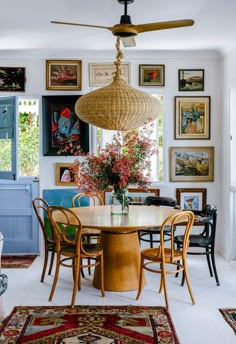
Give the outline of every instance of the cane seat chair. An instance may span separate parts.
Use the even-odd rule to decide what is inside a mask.
[[[211,277],[215,276],[217,286],[220,285],[216,267],[215,260],[215,240],[216,234],[217,212],[217,207],[212,205],[207,204],[201,211],[192,210],[195,215],[195,223],[199,226],[200,224],[201,228],[201,232],[197,234],[191,234],[189,238],[189,249],[187,253],[189,255],[205,255],[207,259],[208,266]],[[178,250],[183,244],[183,235],[176,235],[174,240],[176,244]],[[184,274],[182,277],[182,286],[184,283]],[[203,225],[203,231],[202,229]]]
[[[49,253],[51,253],[51,257],[49,266],[48,275],[51,275],[54,259],[56,249],[56,245],[50,225],[48,218],[48,203],[42,198],[37,197],[32,200],[32,202],[33,208],[40,225],[43,234],[44,250],[44,259],[43,268],[40,281],[44,282],[45,275],[48,263]],[[46,225],[46,221],[47,223],[49,225]]]
[[[169,307],[167,290],[166,277],[167,274],[176,274],[177,271],[183,271],[185,275],[188,289],[192,303],[195,303],[189,280],[187,266],[187,252],[189,240],[189,236],[194,220],[194,214],[190,211],[181,211],[167,217],[162,224],[160,228],[160,244],[156,247],[143,249],[141,252],[141,261],[140,272],[139,287],[136,299],[137,301],[141,294],[144,283],[144,270],[147,270],[151,272],[161,274],[159,293],[164,289],[165,302],[167,309]],[[174,243],[174,235],[176,224],[184,222],[184,228],[185,226],[183,245],[180,249],[176,250]],[[168,242],[164,241],[165,233],[165,227],[168,226],[170,233],[170,241]]]
[[[145,201],[145,205],[152,206],[165,206],[180,209],[175,198],[162,196],[148,196]],[[160,233],[160,227],[155,227],[157,228],[144,228],[146,229],[140,231],[139,234],[139,239],[140,243],[142,241],[147,242],[149,243],[151,248],[152,248],[154,243],[159,243],[160,241],[159,237]],[[166,241],[170,240],[170,235],[168,225],[165,229],[165,239]],[[155,237],[158,236],[158,239]]]
[[[59,275],[60,268],[61,266],[71,268],[73,272],[73,290],[71,302],[71,306],[74,306],[77,292],[80,287],[80,272],[82,268],[94,267],[100,265],[100,270],[101,290],[102,296],[105,296],[104,287],[104,271],[103,250],[96,244],[83,244],[82,235],[82,226],[79,217],[71,210],[67,208],[59,206],[50,206],[48,209],[48,215],[53,231],[56,243],[56,267],[54,279],[49,299],[50,302],[53,297],[56,287]],[[74,236],[73,239],[71,233],[73,227]],[[86,264],[84,262],[86,258]]]

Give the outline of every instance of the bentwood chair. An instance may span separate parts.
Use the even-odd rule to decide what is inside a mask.
[[[89,205],[93,206],[98,205],[104,205],[104,202],[102,198],[99,194],[93,193],[77,193],[72,199],[72,207],[78,207],[82,206],[82,202],[83,200],[87,200],[89,201]],[[83,228],[82,236],[85,242],[89,245],[93,242],[97,243],[98,244],[100,240],[101,231],[98,229],[87,228]],[[88,270],[89,274],[91,274],[91,270],[89,266]]]
[[[177,271],[183,271],[185,275],[188,289],[192,303],[195,303],[189,280],[187,268],[187,253],[189,240],[189,236],[194,220],[194,214],[190,211],[181,211],[166,218],[162,224],[160,230],[160,244],[158,247],[148,248],[141,251],[141,260],[140,273],[139,288],[136,300],[140,297],[144,283],[144,270],[148,270],[148,271],[161,274],[159,293],[164,289],[165,302],[167,309],[169,307],[167,290],[166,277],[167,274],[176,274]],[[184,228],[185,226],[183,245],[180,249],[176,250],[174,246],[174,234],[176,225],[184,222]],[[170,234],[170,240],[168,243],[164,239],[166,226],[168,226]]]
[[[145,201],[145,205],[152,206],[165,206],[180,209],[175,198],[170,197],[158,196],[148,196]],[[140,231],[139,234],[139,239],[140,243],[142,241],[147,242],[149,243],[151,248],[152,248],[154,243],[159,243],[160,241],[159,237],[160,233],[160,227],[155,227],[157,228],[144,228],[146,229]],[[170,228],[166,227],[165,232],[165,239],[166,241],[170,240],[169,237],[170,236],[169,229]],[[158,238],[154,237],[158,236]]]
[[[100,270],[101,290],[102,296],[105,296],[104,287],[104,271],[103,250],[96,244],[83,244],[82,235],[82,228],[80,220],[76,214],[71,210],[67,208],[59,206],[50,206],[48,209],[48,214],[53,231],[56,243],[56,267],[54,279],[49,299],[50,302],[53,297],[57,283],[61,266],[71,268],[73,272],[73,290],[71,302],[71,306],[74,306],[77,290],[80,289],[80,272],[82,268],[93,267],[100,265]],[[88,260],[86,264],[83,263],[85,259]],[[72,239],[72,231],[75,233]]]
[[[40,281],[43,282],[44,280],[48,262],[48,257],[50,252],[51,254],[50,264],[49,266],[48,275],[51,275],[54,259],[54,257],[56,249],[56,245],[50,225],[48,218],[48,204],[44,199],[40,198],[37,197],[32,200],[32,205],[40,225],[43,234],[44,244],[44,259],[43,268]],[[47,222],[48,225],[46,225],[46,220]]]
[[[217,272],[215,261],[215,239],[216,233],[217,211],[217,207],[208,204],[200,211],[193,210],[194,215],[195,213],[197,226],[201,225],[201,232],[197,234],[191,234],[189,238],[189,249],[187,253],[189,255],[205,255],[207,259],[208,266],[211,278],[214,274],[217,286],[220,285]],[[174,240],[176,244],[178,250],[183,244],[184,235],[176,235]],[[182,279],[182,286],[184,283],[184,273]]]

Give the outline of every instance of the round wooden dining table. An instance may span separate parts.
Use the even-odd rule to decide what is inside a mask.
[[[134,205],[129,207],[129,211],[127,215],[111,215],[111,205],[94,206],[70,208],[79,218],[84,228],[96,228],[101,230],[100,244],[104,251],[104,280],[105,290],[110,291],[128,291],[138,289],[139,283],[140,261],[140,246],[138,236],[138,231],[147,228],[161,226],[162,222],[170,215],[180,211],[169,207],[162,207],[142,206]],[[100,289],[100,266],[95,268],[93,283],[95,287]],[[60,218],[55,219],[60,223]]]

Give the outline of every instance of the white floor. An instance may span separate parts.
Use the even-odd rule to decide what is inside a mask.
[[[168,277],[168,284],[170,311],[181,344],[230,344],[236,343],[236,336],[230,326],[226,323],[218,309],[230,307],[231,308],[236,307],[236,267],[228,263],[221,257],[217,256],[217,265],[219,277],[221,285],[216,287],[215,279],[210,277],[205,257],[195,256],[188,256],[190,280],[196,302],[195,306],[191,304],[189,295],[186,286],[180,287],[180,278],[176,278],[172,275]],[[40,284],[40,279],[43,257],[38,257],[29,269],[2,269],[2,273],[7,273],[9,280],[9,285],[7,290],[3,296],[3,303],[5,315],[9,314],[15,305],[70,305],[72,288],[71,285],[71,273],[70,269],[62,268],[57,288],[52,302],[47,302],[53,278],[53,276],[46,275],[45,282]],[[136,305],[145,305],[160,306],[164,305],[164,295],[157,292],[159,285],[159,275],[150,273],[146,273],[147,283],[138,302],[135,300],[136,296],[136,291],[126,292],[107,292],[103,299],[99,291],[92,286],[92,276],[86,276],[86,279],[82,279],[82,283],[81,290],[78,294],[76,304],[87,305],[125,305],[129,304]]]

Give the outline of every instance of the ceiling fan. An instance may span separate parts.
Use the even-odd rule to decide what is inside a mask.
[[[193,20],[189,19],[170,21],[151,23],[136,25],[132,24],[131,17],[127,14],[127,10],[128,4],[134,3],[134,0],[118,0],[119,4],[124,4],[124,13],[120,19],[120,24],[117,24],[111,27],[103,26],[92,25],[67,22],[55,21],[51,21],[51,23],[58,24],[72,25],[79,26],[106,29],[112,32],[112,34],[121,38],[123,43],[124,47],[132,47],[136,45],[134,37],[140,33],[151,31],[162,30],[182,27],[191,26],[195,23]]]

